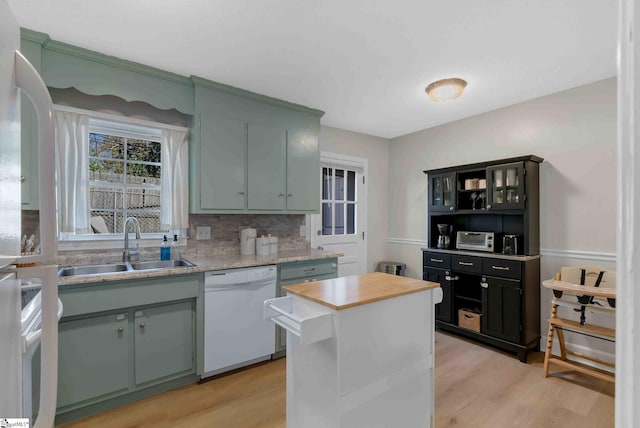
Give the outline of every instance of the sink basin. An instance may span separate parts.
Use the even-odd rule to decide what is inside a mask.
[[[124,272],[128,271],[128,265],[123,263],[116,264],[88,265],[61,268],[58,272],[58,277],[85,275],[99,274],[119,272]]]
[[[156,261],[158,260],[124,263],[118,263],[94,265],[86,265],[60,268],[58,272],[58,277],[63,277],[85,275],[92,275],[110,273],[128,272],[137,271],[152,270],[167,269],[181,267],[191,267],[195,264],[183,259],[176,260]]]
[[[195,265],[183,259],[179,259],[177,260],[153,261],[134,262],[130,263],[133,270],[143,270],[160,269],[164,269],[180,267],[190,267]]]

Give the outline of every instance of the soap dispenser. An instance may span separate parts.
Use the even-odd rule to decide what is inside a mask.
[[[166,235],[164,235],[163,240],[160,247],[160,259],[164,261],[165,260],[169,260],[171,259],[170,252],[170,247]]]
[[[170,247],[171,259],[174,260],[180,259],[180,251],[178,241],[178,234],[173,234],[174,238],[172,242]]]

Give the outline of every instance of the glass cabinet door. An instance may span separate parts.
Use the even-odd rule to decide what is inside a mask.
[[[431,209],[435,211],[455,211],[455,173],[448,173],[446,174],[436,174],[429,177],[430,205]]]
[[[525,197],[524,172],[523,163],[513,163],[487,168],[488,186],[488,202],[487,209],[523,209],[525,205]]]

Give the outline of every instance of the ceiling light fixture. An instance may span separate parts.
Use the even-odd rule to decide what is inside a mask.
[[[446,79],[438,80],[428,85],[425,90],[429,97],[430,98],[435,101],[442,102],[454,99],[460,96],[467,84],[465,80],[458,78],[448,78]]]

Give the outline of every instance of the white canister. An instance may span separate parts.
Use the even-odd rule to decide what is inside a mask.
[[[278,238],[274,236],[269,235],[269,253],[273,255],[278,253]]]
[[[264,235],[256,239],[256,254],[259,256],[268,256],[270,253],[270,242],[271,238],[269,237],[265,237]]]
[[[250,228],[244,228],[240,230],[240,245],[241,255],[252,255],[256,254],[256,240],[257,234],[256,229]]]

